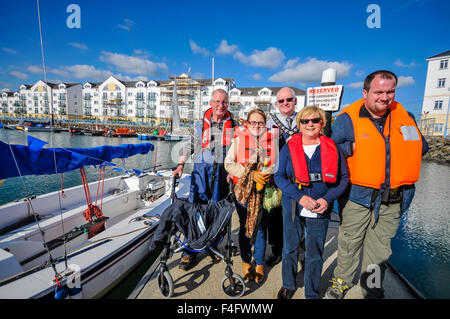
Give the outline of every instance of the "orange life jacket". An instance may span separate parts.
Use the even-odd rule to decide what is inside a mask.
[[[350,117],[353,123],[354,134],[355,138],[355,147],[353,155],[347,158],[350,176],[350,181],[352,184],[379,189],[386,179],[386,158],[387,154],[385,138],[388,138],[388,143],[390,158],[390,188],[396,188],[402,185],[411,185],[419,179],[422,151],[422,138],[419,129],[414,121],[400,103],[393,101],[390,107],[390,113],[386,120],[382,135],[369,118],[363,118],[359,116],[360,109],[364,104],[364,98],[346,107],[341,113],[347,113]]]
[[[337,148],[333,140],[323,135],[320,135],[321,168],[322,172],[321,182],[335,183],[337,179],[338,163],[339,158]],[[309,185],[310,181],[310,177],[306,161],[306,159],[303,147],[302,134],[299,133],[292,136],[287,143],[289,148],[290,154],[292,159],[292,163],[296,179],[296,182],[302,185]]]
[[[235,130],[235,138],[239,139],[238,147],[237,151],[235,155],[236,157],[235,159],[236,163],[239,163],[244,166],[248,161],[251,155],[257,149],[255,137],[251,134],[248,128],[243,129]],[[275,162],[276,148],[276,142],[275,137],[277,137],[278,133],[276,129],[267,129],[265,133],[261,136],[259,140],[260,146],[263,150],[264,156],[269,159],[266,166],[271,166]],[[233,182],[235,185],[239,181],[238,177],[233,176]],[[264,161],[261,158],[260,161]]]
[[[212,108],[209,108],[205,113],[203,117],[202,145],[202,151],[208,147],[211,140],[211,128],[212,112]],[[233,137],[233,131],[231,114],[227,111],[224,117],[223,122],[222,146],[227,146],[230,144]]]

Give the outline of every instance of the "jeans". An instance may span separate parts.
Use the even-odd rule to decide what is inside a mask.
[[[283,234],[282,275],[283,287],[292,290],[296,290],[296,277],[298,269],[298,258],[300,245],[303,232],[305,232],[305,266],[304,273],[305,295],[306,299],[311,299],[320,298],[319,292],[321,276],[323,264],[323,254],[329,219],[321,217],[315,218],[300,217],[297,213],[292,222],[292,214],[290,209],[283,209]]]
[[[239,217],[239,221],[240,225],[238,237],[241,257],[243,262],[247,263],[251,263],[252,255],[251,239],[245,236],[246,230],[245,223],[246,225],[247,212],[247,208],[243,206],[235,200],[236,209]],[[268,213],[264,208],[260,213],[262,214],[261,220],[258,226],[256,238],[254,245],[254,260],[257,265],[264,265],[264,259],[266,246]]]

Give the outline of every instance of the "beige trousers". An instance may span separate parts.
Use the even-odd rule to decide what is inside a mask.
[[[364,207],[349,200],[343,209],[342,214],[342,222],[339,228],[337,266],[334,272],[335,277],[339,277],[350,285],[357,272],[361,257],[361,251],[363,252],[361,268],[361,274],[367,278],[367,274],[372,274],[376,275],[377,267],[381,268],[381,278],[368,278],[373,281],[369,286],[376,286],[377,280],[381,283],[384,276],[384,262],[387,261],[392,253],[391,248],[391,240],[397,233],[400,221],[400,204],[381,205],[379,215],[378,221],[374,229],[372,228],[375,221],[375,213],[369,209]],[[365,287],[365,283],[361,282],[363,289],[363,294],[366,294]]]

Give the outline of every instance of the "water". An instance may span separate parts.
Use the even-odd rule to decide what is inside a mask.
[[[450,298],[450,201],[447,196],[450,177],[450,166],[427,162],[423,162],[420,179],[416,186],[416,195],[407,214],[403,215],[399,230],[392,243],[393,254],[389,260],[426,298]],[[173,142],[151,141],[141,141],[136,138],[114,138],[83,136],[71,136],[67,133],[53,134],[55,147],[92,147],[104,145],[117,145],[121,144],[151,142],[158,149],[146,155],[137,155],[125,160],[125,169],[136,169],[153,168],[156,155],[156,165],[161,168],[172,167],[176,164],[172,159],[172,155],[181,144]],[[25,176],[22,181],[19,177],[7,179],[0,188],[0,205],[18,199],[33,195],[37,195],[60,189],[61,176],[49,175],[40,176]],[[145,273],[153,257],[149,257],[125,282],[126,288],[120,288],[106,297],[112,298],[126,298],[140,278],[136,273]],[[26,145],[26,133],[17,131],[0,129],[0,140],[14,144],[21,144]],[[81,184],[80,171],[74,171],[64,174],[64,188],[72,187]],[[92,167],[87,167],[86,172],[90,182],[98,179],[98,170]],[[42,132],[32,132],[32,136],[50,142],[50,134]],[[121,174],[107,166],[106,177],[115,176]],[[116,159],[112,161],[122,168],[121,159]],[[186,166],[185,171],[189,173],[193,166]],[[24,181],[26,189],[22,186]]]
[[[156,169],[175,167],[176,164],[172,160],[171,152],[174,147],[179,148],[180,144],[175,142],[153,141],[142,141],[137,138],[114,138],[99,136],[93,136],[71,135],[67,132],[56,133],[51,135],[46,132],[36,132],[28,133],[19,131],[0,129],[0,140],[12,144],[18,144],[27,145],[27,134],[45,141],[49,143],[48,147],[95,147],[105,145],[110,145],[117,146],[123,144],[133,144],[150,142],[155,146],[155,150],[145,155],[139,154],[126,159],[123,163],[121,159],[114,159],[112,162],[116,164],[118,168],[133,169],[154,169],[156,156]],[[0,189],[0,205],[29,196],[42,194],[57,190],[61,188],[61,174],[57,175],[24,176],[22,180],[20,177],[6,179]],[[79,170],[63,173],[63,189],[82,184]],[[98,180],[98,169],[92,166],[89,166],[85,168],[89,183]],[[105,174],[105,178],[121,175],[122,174],[111,167],[107,167]],[[188,171],[189,167],[185,170]]]
[[[423,162],[421,169],[420,181],[416,185],[416,192],[415,197],[408,212],[403,216],[398,233],[392,242],[393,253],[389,261],[427,298],[450,298],[450,202],[449,198],[450,166],[428,162]]]

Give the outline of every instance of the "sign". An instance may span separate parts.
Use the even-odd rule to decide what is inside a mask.
[[[326,111],[338,111],[339,109],[342,96],[343,89],[343,85],[336,85],[332,86],[326,86],[307,88],[307,100],[306,105],[313,105],[317,106]]]

